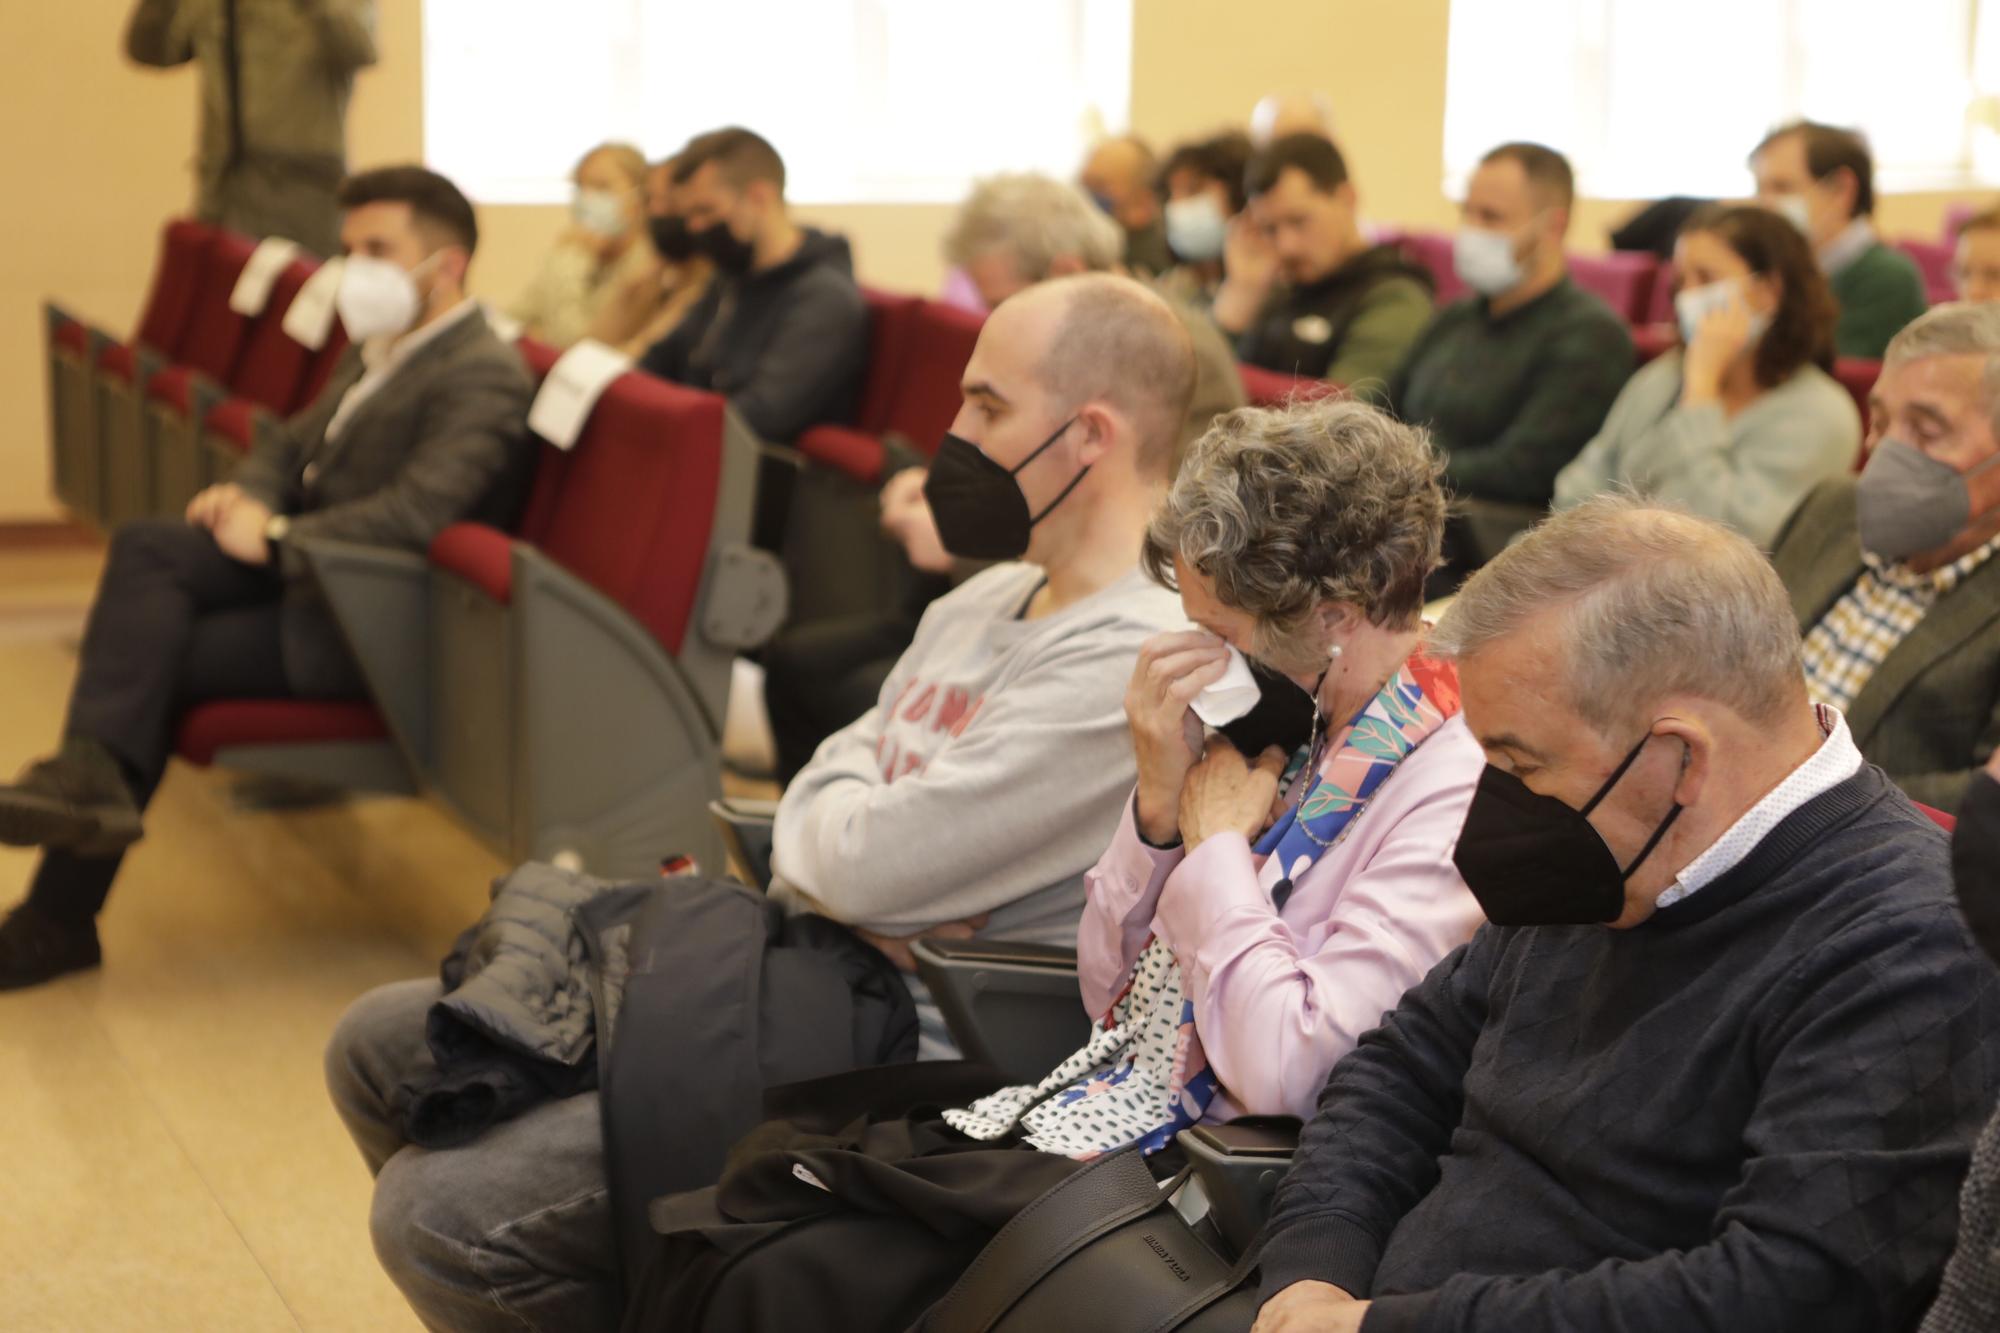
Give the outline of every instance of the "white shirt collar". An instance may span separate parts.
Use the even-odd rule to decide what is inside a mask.
[[[1824,272],[1830,277],[1849,266],[1876,242],[1876,233],[1870,218],[1863,216],[1854,219],[1819,252],[1819,259]]]
[[[1824,705],[1814,707],[1825,738],[1817,750],[1719,836],[1717,840],[1685,867],[1656,902],[1663,909],[1695,893],[1741,863],[1779,823],[1808,802],[1850,778],[1859,770],[1863,759],[1840,712]]]

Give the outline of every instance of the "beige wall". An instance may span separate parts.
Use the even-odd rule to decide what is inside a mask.
[[[64,4],[0,3],[0,110],[11,189],[0,207],[0,521],[49,517],[40,308],[49,295],[117,330],[128,329],[140,308],[160,221],[187,206],[194,103],[191,73],[136,70],[120,54],[125,5],[116,0]],[[1160,147],[1243,120],[1258,95],[1276,87],[1321,88],[1334,97],[1339,133],[1371,220],[1419,226],[1446,226],[1454,212],[1440,191],[1447,0],[1234,0],[1222,19],[1213,0],[1135,0],[1132,125]],[[360,78],[349,128],[352,161],[366,165],[421,157],[420,0],[381,0],[382,63]],[[937,245],[952,210],[943,206],[822,205],[802,208],[805,219],[848,234],[864,281],[894,290],[934,291],[943,273]],[[520,288],[563,215],[552,207],[494,207],[481,213],[484,235],[473,284],[483,293],[505,300]],[[1887,196],[1878,213],[1891,235],[1935,235],[1949,195]],[[1586,199],[1579,207],[1573,242],[1581,249],[1603,248],[1605,231],[1630,205]]]

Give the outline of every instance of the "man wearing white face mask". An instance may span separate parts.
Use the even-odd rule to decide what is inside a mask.
[[[1829,481],[1810,494],[1779,537],[1772,560],[1787,585],[1803,631],[1806,676],[1816,698],[1841,709],[1863,752],[1918,801],[1955,812],[1973,776],[2000,743],[2000,559],[2000,436],[2000,305],[1949,304],[1933,309],[1892,339],[1870,401],[1870,459],[1860,477]]]
[[[1248,209],[1230,223],[1225,254],[1226,275],[1211,311],[1219,327],[1236,338],[1239,357],[1251,365],[1355,388],[1386,381],[1433,314],[1430,276],[1392,245],[1371,245],[1359,228],[1357,195],[1341,153],[1329,140],[1311,133],[1284,136],[1254,156],[1245,174]]]
[[[583,338],[604,307],[624,286],[651,271],[655,260],[645,234],[644,188],[647,165],[642,154],[629,144],[605,143],[588,152],[572,173],[575,189],[570,208],[571,226],[551,249],[533,280],[510,310],[527,334],[558,347],[567,347]]]
[[[1860,442],[1860,419],[1851,396],[1830,374],[1836,309],[1805,239],[1783,219],[1757,207],[1709,208],[1688,220],[1673,253],[1682,288],[1676,298],[1683,345],[1648,363],[1627,382],[1599,435],[1557,476],[1555,508],[1568,508],[1608,489],[1626,488],[1729,525],[1766,549],[1808,490],[1849,470]]]
[[[393,167],[353,176],[341,189],[343,261],[336,305],[353,345],[317,400],[263,440],[230,481],[197,495],[182,521],[154,519],[128,523],[114,535],[84,637],[61,750],[0,790],[0,841],[46,848],[26,900],[0,923],[0,989],[30,985],[98,964],[95,920],[167,763],[176,715],[191,704],[214,698],[349,698],[364,694],[363,682],[295,544],[307,536],[421,552],[450,523],[471,517],[505,523],[519,504],[532,456],[524,428],[531,387],[517,354],[494,334],[463,286],[477,234],[472,206],[448,180],[421,167]]]
[[[1784,216],[1807,237],[1827,275],[1841,313],[1835,337],[1837,355],[1877,360],[1894,334],[1926,310],[1928,302],[1921,274],[1910,257],[1881,242],[1873,227],[1874,192],[1872,159],[1867,143],[1857,132],[1802,120],[1773,131],[1754,150],[1749,161],[1756,179],[1756,202]]]
[[[1557,474],[1598,431],[1633,366],[1633,343],[1624,321],[1604,303],[1569,280],[1562,247],[1575,192],[1572,171],[1563,156],[1539,144],[1509,143],[1489,151],[1468,182],[1455,249],[1455,268],[1475,294],[1440,311],[1388,383],[1387,402],[1406,422],[1427,426],[1447,460],[1447,481],[1461,498],[1535,508],[1549,504]],[[1462,569],[1471,564],[1457,524],[1447,538],[1447,557]]]

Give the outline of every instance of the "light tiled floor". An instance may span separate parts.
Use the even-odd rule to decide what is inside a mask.
[[[106,962],[102,971],[0,999],[0,1330],[407,1330],[417,1325],[374,1261],[365,1229],[369,1181],[323,1094],[319,1054],[343,1006],[366,987],[431,970],[457,930],[477,913],[500,862],[443,816],[417,801],[367,800],[307,811],[244,813],[233,808],[228,777],[176,767],[162,789],[101,923]],[[53,744],[73,667],[73,646],[96,566],[88,552],[0,556],[0,770],[10,770]],[[11,902],[32,871],[32,854],[0,853],[0,904]]]

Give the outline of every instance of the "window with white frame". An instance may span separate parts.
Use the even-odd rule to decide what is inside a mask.
[[[977,177],[1003,170],[1043,170],[1068,178],[1096,137],[1123,129],[1130,111],[1131,0],[1009,0],[1003,7],[963,0],[561,0],[424,0],[424,123],[427,160],[482,203],[548,203],[568,198],[568,174],[587,148],[606,139],[633,142],[657,160],[703,130],[739,123],[769,138],[786,162],[790,198],[820,203],[957,201]]]
[[[1511,138],[1545,142],[1569,155],[1584,193],[1597,197],[1744,196],[1752,189],[1745,158],[1770,128],[1803,117],[1862,130],[1873,145],[1880,190],[1953,189],[2000,183],[2000,43],[1992,5],[1973,0],[1492,0],[1453,0],[1450,11],[1444,167],[1448,189],[1457,189],[1486,149]]]

